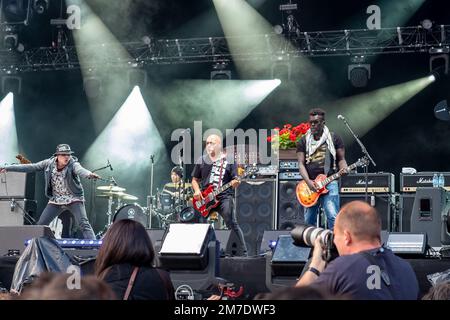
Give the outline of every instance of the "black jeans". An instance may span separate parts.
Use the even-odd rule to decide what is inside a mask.
[[[217,208],[218,213],[222,216],[227,227],[229,229],[236,233],[238,238],[241,243],[241,247],[243,251],[243,255],[247,257],[247,249],[246,244],[243,233],[237,221],[236,215],[234,209],[234,197],[226,195],[218,198],[219,204]]]
[[[96,239],[94,232],[88,220],[86,212],[84,203],[80,202],[75,202],[68,205],[62,205],[48,204],[42,213],[37,224],[40,225],[47,225],[64,211],[66,210],[70,211],[73,215],[75,220],[83,234],[84,239]]]

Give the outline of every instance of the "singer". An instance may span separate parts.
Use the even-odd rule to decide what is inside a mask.
[[[70,211],[74,216],[75,220],[86,239],[95,239],[95,235],[87,217],[85,206],[84,191],[79,177],[97,179],[101,177],[82,167],[76,157],[72,156],[73,152],[68,144],[59,144],[53,156],[49,158],[36,163],[4,166],[0,166],[0,172],[10,171],[21,172],[29,172],[44,171],[46,196],[50,199],[40,218],[37,225],[47,225],[61,213],[66,210]]]
[[[316,191],[319,187],[314,180],[320,173],[329,176],[339,171],[342,175],[346,173],[347,164],[345,158],[345,148],[342,139],[335,133],[331,132],[325,124],[325,111],[319,108],[310,109],[309,116],[309,123],[311,127],[307,132],[299,141],[297,145],[297,152],[300,174],[307,184],[311,191]],[[333,229],[335,219],[340,208],[338,184],[336,180],[327,185],[328,193],[321,195],[317,204],[311,207],[305,209],[305,222],[312,225],[316,225],[317,216],[320,205],[327,217],[327,228]]]

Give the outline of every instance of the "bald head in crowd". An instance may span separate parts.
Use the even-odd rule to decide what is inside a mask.
[[[377,210],[366,203],[361,201],[352,201],[343,206],[337,216],[334,228],[334,241],[338,250],[340,255],[351,254],[364,250],[376,248],[381,246],[381,220]]]

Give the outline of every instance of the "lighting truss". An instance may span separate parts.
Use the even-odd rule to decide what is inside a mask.
[[[222,61],[241,60],[275,59],[280,56],[292,58],[300,57],[341,56],[391,54],[428,52],[432,49],[439,48],[448,48],[450,44],[450,25],[439,25],[428,31],[420,26],[391,28],[372,30],[367,29],[309,32],[301,32],[286,39],[274,34],[258,35],[242,37],[225,37],[180,39],[151,39],[150,43],[136,42],[121,43],[123,47],[127,50],[131,58],[127,59],[113,58],[120,56],[116,45],[101,44],[86,48],[86,52],[93,52],[87,62],[81,66],[77,55],[75,46],[62,46],[58,48],[44,47],[28,49],[22,52],[0,50],[0,72],[7,73],[58,70],[66,70],[84,68],[94,68],[98,66],[119,67],[131,66],[138,67],[154,64],[214,63]],[[257,43],[264,44],[249,49],[248,43]],[[230,51],[229,46],[233,42],[233,55]]]

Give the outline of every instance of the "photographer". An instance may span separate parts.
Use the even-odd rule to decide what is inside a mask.
[[[381,247],[381,220],[376,210],[365,202],[359,201],[353,201],[342,207],[337,217],[334,229],[334,243],[340,256],[327,264],[322,257],[324,248],[319,237],[315,238],[313,256],[308,269],[297,283],[296,287],[311,285],[325,290],[334,295],[347,295],[354,299],[405,300],[414,300],[418,298],[419,291],[417,279],[411,266],[401,258],[394,255],[391,250]]]

